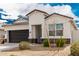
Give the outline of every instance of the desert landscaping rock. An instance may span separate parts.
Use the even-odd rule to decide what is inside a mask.
[[[0,52],[0,56],[13,56],[11,55],[18,56],[66,56],[70,55],[70,46],[67,46],[62,49],[59,49],[59,50],[56,48],[54,48],[50,49],[50,48],[45,50],[43,49],[44,47],[39,50],[35,51],[37,50],[25,50],[13,51],[8,51],[4,52],[6,51]],[[39,48],[38,47],[38,49],[39,49]],[[42,49],[44,50],[41,50]]]

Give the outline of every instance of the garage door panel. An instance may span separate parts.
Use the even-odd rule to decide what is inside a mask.
[[[27,40],[29,36],[29,30],[12,30],[14,31],[9,31],[9,42],[13,43],[17,43],[21,41],[27,41]]]

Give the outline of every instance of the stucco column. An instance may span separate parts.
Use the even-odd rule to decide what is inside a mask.
[[[5,38],[6,40],[7,38],[7,43],[9,43],[9,31],[6,31]]]
[[[29,39],[32,39],[32,27],[33,26],[29,25]]]
[[[34,24],[32,27],[32,38],[36,38],[36,30]]]
[[[48,38],[48,26],[46,22],[46,19],[44,22],[44,28],[43,26],[44,32],[44,38]]]
[[[42,34],[42,38],[44,38],[44,24],[41,25]]]
[[[46,30],[46,26],[44,22],[41,27],[42,29],[42,38],[47,38],[47,37],[46,34],[47,36]]]

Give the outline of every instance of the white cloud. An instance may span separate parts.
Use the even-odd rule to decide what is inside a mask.
[[[0,20],[0,23],[8,22],[6,20]]]
[[[5,13],[11,16],[5,17],[3,18],[7,19],[5,18],[10,18],[13,19],[11,18],[15,19],[18,17],[16,16],[22,13],[20,13],[23,9],[24,11],[24,7],[22,10],[21,8],[25,6],[26,6],[27,8],[28,4],[23,4],[20,3],[16,4],[0,4],[0,8],[1,8],[7,12]]]
[[[53,6],[53,7],[48,4],[47,5],[39,4],[30,4],[26,3],[28,4],[19,3],[17,4],[0,4],[0,8],[2,8],[10,15],[12,16],[4,17],[5,18],[14,18],[12,19],[17,18],[17,15],[22,14],[20,15],[24,15],[30,11],[34,9],[38,9],[48,12],[50,14],[55,12],[58,13],[69,16],[76,18],[78,18],[78,17],[74,15],[71,9],[71,6],[69,5],[65,5],[59,6],[61,5]]]

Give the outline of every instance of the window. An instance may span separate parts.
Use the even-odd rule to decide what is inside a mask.
[[[63,24],[56,24],[56,29],[58,30],[62,30],[63,28]]]
[[[49,36],[55,36],[55,24],[49,24]]]
[[[63,36],[63,24],[56,24],[56,36]]]
[[[63,24],[59,23],[61,24],[49,24],[49,36],[63,36]]]

